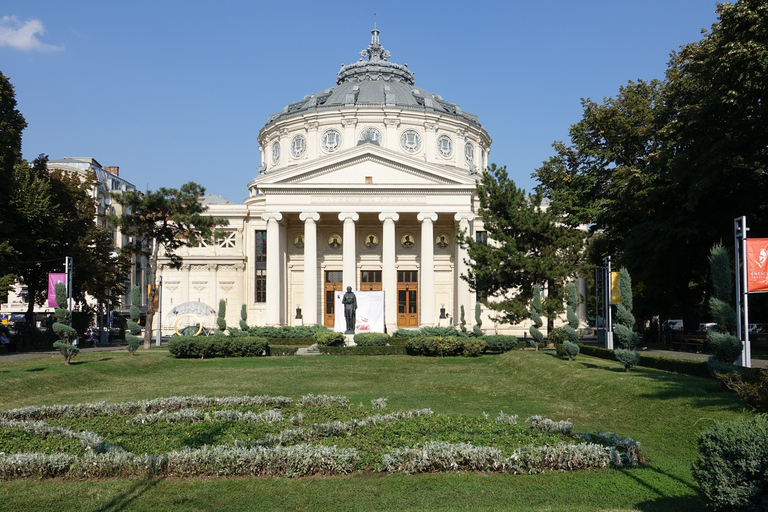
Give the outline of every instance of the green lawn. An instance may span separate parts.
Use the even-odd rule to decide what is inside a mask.
[[[297,398],[308,393],[346,395],[353,404],[388,396],[388,410],[431,408],[437,413],[470,415],[514,413],[523,418],[535,414],[572,421],[575,430],[612,431],[641,441],[649,465],[633,470],[606,470],[524,476],[475,474],[379,475],[292,479],[244,479],[121,481],[13,481],[0,484],[0,510],[87,510],[91,511],[158,510],[600,510],[680,511],[702,509],[689,468],[696,455],[696,436],[716,421],[728,421],[749,414],[733,394],[721,393],[719,382],[641,368],[625,374],[617,363],[583,356],[570,363],[549,352],[517,351],[500,356],[437,359],[402,356],[360,357],[331,356],[201,360],[176,360],[162,351],[141,351],[135,357],[119,352],[80,354],[68,368],[60,355],[0,364],[0,408],[98,401],[116,402],[176,395],[282,395]]]

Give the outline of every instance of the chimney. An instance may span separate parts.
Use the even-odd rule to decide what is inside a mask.
[[[116,176],[119,176],[119,166],[106,166],[105,165],[104,170]]]

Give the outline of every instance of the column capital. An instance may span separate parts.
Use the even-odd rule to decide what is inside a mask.
[[[465,220],[469,222],[473,221],[475,217],[475,214],[471,212],[459,212],[454,215],[454,219],[456,222],[460,222],[463,220]]]
[[[283,218],[283,217],[282,213],[278,212],[264,212],[261,216],[262,220],[266,221],[273,220],[280,222]]]
[[[338,214],[338,217],[341,222],[342,221],[351,220],[355,222],[359,221],[359,214],[355,212],[342,212]]]
[[[320,217],[319,213],[315,212],[302,212],[299,217],[301,221],[307,222],[305,221],[311,220],[315,222],[319,221]]]
[[[437,220],[438,216],[436,213],[432,212],[426,213],[427,212],[422,212],[417,215],[417,217],[418,221],[423,222],[427,220],[434,222]]]
[[[383,222],[386,220],[391,220],[395,222],[399,221],[399,214],[395,212],[381,212],[378,217],[381,222]]]

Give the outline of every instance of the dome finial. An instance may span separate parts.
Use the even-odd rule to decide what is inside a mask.
[[[386,61],[391,55],[389,51],[385,50],[381,45],[379,36],[380,32],[377,28],[376,17],[376,13],[374,13],[374,28],[371,32],[371,42],[367,49],[360,52],[361,57],[367,57],[369,61],[378,61],[382,60]]]

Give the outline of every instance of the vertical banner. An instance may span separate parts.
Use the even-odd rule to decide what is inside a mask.
[[[53,308],[59,307],[56,302],[55,297],[55,288],[56,284],[61,283],[66,286],[67,282],[67,273],[50,273],[48,280],[48,306]]]
[[[355,333],[362,333],[371,332],[384,333],[385,326],[384,321],[384,291],[356,291],[355,294],[358,308],[356,314]],[[344,315],[344,307],[341,302],[345,291],[336,291],[334,294],[334,330],[338,332],[345,332],[346,328],[346,321]]]
[[[746,246],[747,286],[747,292],[764,291],[768,291],[768,239],[762,238],[754,238],[745,240]]]
[[[610,272],[611,284],[611,304],[621,304],[621,296],[619,284],[620,282],[620,272]]]

